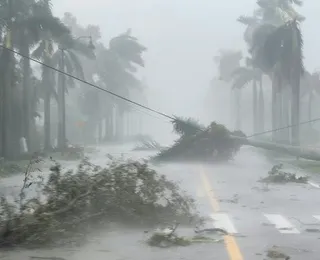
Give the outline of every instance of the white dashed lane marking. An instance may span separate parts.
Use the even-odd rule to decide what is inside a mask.
[[[215,228],[220,228],[225,230],[230,234],[236,234],[237,232],[237,231],[231,219],[228,214],[222,213],[215,213],[210,215],[213,220],[213,224]]]
[[[281,215],[277,214],[264,214],[264,216],[268,219],[270,223],[274,224],[276,228],[280,233],[287,234],[298,234],[301,232],[293,226],[286,218]]]

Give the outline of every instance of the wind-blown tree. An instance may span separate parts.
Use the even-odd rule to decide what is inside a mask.
[[[241,89],[251,82],[252,84],[252,91],[253,95],[252,99],[253,103],[253,132],[256,133],[260,130],[261,131],[260,125],[264,120],[264,111],[263,113],[264,108],[263,91],[261,82],[262,80],[262,72],[258,69],[252,67],[246,66],[248,67],[240,67],[234,71],[233,89]],[[258,83],[260,83],[259,86],[259,96],[258,93]]]
[[[100,28],[94,25],[82,26],[77,23],[77,19],[70,13],[65,13],[63,20],[66,25],[71,29],[74,35],[79,37],[84,36],[91,36],[93,43],[96,47],[96,61],[94,62],[87,60],[83,63],[85,76],[87,80],[117,94],[122,95],[129,99],[132,94],[132,90],[140,93],[142,90],[140,81],[134,75],[138,69],[137,67],[144,67],[142,53],[147,49],[137,42],[139,41],[130,35],[130,29],[125,33],[111,39],[107,47],[100,42],[101,37]],[[85,124],[86,132],[93,134],[97,128],[100,129],[104,121],[106,133],[105,139],[112,140],[115,127],[114,123],[118,126],[116,132],[120,139],[122,135],[123,130],[123,115],[131,110],[131,106],[120,100],[107,94],[101,95],[98,90],[93,90],[83,87],[83,95],[79,98],[80,102],[81,110],[90,121]],[[91,110],[89,102],[101,102],[101,104],[94,103],[101,108],[101,111]],[[87,139],[93,139],[87,136]],[[93,80],[97,77],[97,81]]]
[[[264,55],[268,66],[273,69],[279,83],[278,88],[282,88],[282,84],[289,84],[291,91],[291,124],[293,125],[291,133],[291,142],[295,145],[300,145],[300,140],[299,124],[300,122],[300,86],[301,76],[304,72],[303,55],[302,51],[303,43],[302,34],[297,20],[293,20],[275,29],[269,36],[265,43],[264,49],[265,55]]]
[[[240,67],[240,62],[242,58],[242,52],[240,51],[228,50],[220,50],[218,55],[214,57],[214,61],[218,64],[219,75],[219,79],[225,81],[225,82],[229,82],[234,79],[233,78],[234,71]],[[241,128],[241,89],[237,88],[231,88],[231,98],[234,93],[235,97],[235,103],[236,121],[235,126],[236,130],[242,129]],[[231,107],[233,105],[232,101],[231,103]]]
[[[311,122],[313,118],[312,115],[312,108],[314,104],[314,102],[316,98],[320,93],[320,81],[319,72],[316,71],[312,73],[305,71],[304,75],[301,80],[301,98],[307,96],[308,102],[307,100],[308,106],[307,113],[308,117],[307,117],[310,122],[309,127],[312,128],[312,122]]]
[[[49,32],[55,35],[68,31],[66,27],[62,25],[58,18],[54,17],[51,12],[51,5],[49,0],[35,1],[37,0],[14,0],[10,1],[3,1],[0,7],[0,12],[2,20],[1,32],[5,37],[5,41],[8,48],[16,48],[25,56],[30,56],[30,50],[41,38],[43,34]],[[2,111],[5,115],[5,119],[2,123],[3,127],[2,136],[3,142],[8,144],[3,146],[3,155],[16,156],[19,152],[19,148],[10,148],[12,140],[10,130],[14,126],[10,124],[16,119],[12,117],[12,113],[11,102],[17,104],[12,100],[11,79],[15,60],[12,53],[2,49],[1,60],[7,65],[3,74],[7,77],[3,86],[7,102],[3,106]],[[23,93],[21,93],[22,99],[19,99],[23,105],[21,111],[22,115],[21,134],[18,138],[25,137],[28,147],[31,152],[35,149],[32,145],[33,142],[31,138],[35,131],[34,113],[31,106],[32,101],[33,85],[31,82],[31,77],[32,73],[30,65],[30,60],[27,58],[21,58],[23,66]]]
[[[60,70],[84,80],[85,78],[83,68],[80,60],[78,56],[79,54],[89,59],[94,59],[95,55],[92,49],[89,48],[88,44],[76,39],[77,38],[70,37],[70,34],[66,34],[58,39],[58,47],[53,54],[51,58],[51,62],[52,66]],[[58,80],[58,89],[57,94],[58,100],[57,105],[58,103],[58,145],[59,149],[64,149],[66,145],[66,135],[65,130],[62,124],[65,124],[65,118],[62,116],[66,114],[65,107],[65,95],[68,90],[68,87],[74,87],[74,79],[65,75],[61,73],[56,73]],[[64,91],[62,86],[66,87]]]
[[[243,85],[247,84],[251,80],[253,84],[253,127],[254,133],[259,132],[263,132],[264,130],[265,113],[264,112],[264,98],[262,84],[263,75],[263,71],[258,67],[255,64],[251,57],[246,59],[246,64],[249,68],[246,70],[240,71],[241,74],[244,74],[236,81],[240,81],[235,85]],[[255,13],[253,17],[241,16],[236,20],[245,25],[246,25],[246,29],[244,33],[244,39],[247,44],[249,48],[251,48],[252,42],[252,35],[254,31],[258,28],[259,24],[259,19]],[[257,89],[257,84],[259,84],[259,94],[257,94],[258,90]]]
[[[144,67],[144,63],[142,55],[147,49],[137,41],[138,39],[130,35],[130,29],[127,32],[111,39],[109,43],[109,48],[102,48],[98,61],[98,75],[103,82],[107,89],[119,95],[130,98],[130,90],[134,89],[137,90],[141,90],[141,84],[140,80],[136,78],[134,74],[137,70],[137,66]],[[112,97],[114,104],[113,106],[116,112],[116,129],[117,137],[121,139],[123,134],[123,116],[125,112],[130,110],[130,106],[123,101]],[[110,111],[110,105],[108,104],[108,107]]]
[[[249,49],[253,59],[253,64],[271,78],[272,82],[272,125],[273,129],[283,126],[283,116],[278,116],[288,113],[283,111],[283,106],[286,111],[288,108],[288,103],[292,100],[288,100],[289,92],[294,93],[295,97],[297,91],[291,91],[292,85],[289,89],[289,83],[286,76],[284,76],[279,61],[275,64],[270,63],[268,55],[272,52],[276,58],[280,61],[279,51],[275,54],[280,49],[275,49],[269,48],[269,54],[266,50],[266,42],[271,43],[270,37],[272,37],[277,30],[280,36],[278,29],[282,28],[283,29],[287,26],[293,29],[294,28],[287,25],[294,20],[295,24],[305,19],[295,11],[293,5],[301,5],[303,1],[277,0],[274,1],[260,0],[257,3],[259,7],[255,12],[254,17],[243,17],[240,19],[251,23],[251,28],[246,31],[246,40],[248,41]],[[296,139],[299,127],[292,130],[292,139]],[[297,111],[297,102],[298,98],[296,98],[292,109]],[[273,140],[277,139],[277,132],[273,132]],[[290,118],[294,121],[298,118]],[[299,31],[295,30],[295,34]],[[284,100],[285,104],[281,101]]]

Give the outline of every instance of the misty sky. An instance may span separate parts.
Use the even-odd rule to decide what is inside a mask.
[[[215,72],[214,64],[212,60],[213,55],[221,48],[244,49],[245,45],[242,39],[244,27],[235,21],[240,14],[250,15],[255,7],[255,0],[226,0],[222,1],[206,0],[197,1],[193,0],[97,0],[86,1],[71,0],[54,0],[54,13],[61,17],[65,11],[73,13],[81,24],[98,24],[101,28],[104,41],[107,45],[109,38],[131,28],[134,35],[138,37],[142,43],[148,47],[148,52],[145,56],[146,62],[145,75],[154,98],[149,99],[151,106],[169,114],[174,113],[184,115],[196,116],[204,109],[201,103],[207,90],[209,81]],[[305,6],[299,11],[308,18],[302,27],[304,35],[305,47],[306,67],[311,71],[320,66],[320,61],[317,61],[318,53],[320,49],[320,41],[317,26],[320,22],[320,18],[315,10],[320,10],[320,1],[310,0],[305,0]]]

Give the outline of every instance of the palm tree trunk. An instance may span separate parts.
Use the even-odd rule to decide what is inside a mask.
[[[236,113],[236,121],[235,130],[241,130],[241,91],[240,89],[236,89],[235,92],[235,100],[236,98],[235,102],[236,106],[235,105],[236,111],[235,111]]]
[[[30,59],[26,58],[23,58],[23,123],[22,125],[23,129],[22,133],[24,138],[26,139],[27,145],[27,151],[33,151],[33,148],[31,147],[30,128],[30,121],[33,117],[31,116],[30,105],[31,100],[30,95],[30,77],[31,73],[30,66]],[[21,52],[26,56],[29,57],[30,55],[29,47],[26,43],[22,43],[22,48]]]
[[[309,128],[312,129],[312,121],[311,123],[312,117],[312,110],[313,98],[313,94],[311,90],[310,90],[309,94],[308,109],[308,116],[309,124]]]
[[[278,82],[278,78],[276,73],[274,72],[273,71],[272,80],[272,130],[275,130],[277,127],[277,96]],[[276,131],[273,131],[272,134],[272,141],[276,142],[277,136]]]
[[[12,145],[15,140],[12,139],[13,137],[11,130],[13,125],[12,110],[13,101],[11,84],[12,85],[13,70],[14,62],[14,58],[10,52],[6,50],[2,51],[1,59],[3,67],[3,77],[0,77],[3,79],[2,90],[3,103],[2,108],[2,137],[1,135],[2,141],[2,157],[7,158],[13,157],[13,145]]]
[[[112,108],[105,116],[105,132],[104,141],[110,141],[113,137],[113,125],[112,120],[113,122],[112,112]]]
[[[290,90],[289,86],[285,86],[285,87],[283,90],[282,98],[283,100],[282,116],[283,120],[282,127],[286,127],[289,126],[290,122],[289,117],[289,113],[290,95]],[[290,144],[290,129],[288,128],[286,128],[280,131],[282,131],[282,138],[286,144]]]
[[[258,95],[257,82],[254,78],[253,83],[253,132],[256,133],[258,132],[258,103],[257,105],[258,99]]]
[[[278,130],[276,131],[277,135],[277,141],[283,142],[283,133],[282,129],[281,128],[283,127],[283,89],[281,89],[277,92],[276,96],[277,94],[276,108],[277,106],[277,122],[276,129],[280,129],[282,130]]]
[[[293,74],[298,74],[293,76],[292,87],[292,99],[291,114],[292,132],[292,144],[295,145],[300,145],[300,125],[299,127],[300,119],[300,73],[295,73]]]
[[[258,112],[259,110],[259,132],[263,132],[265,130],[264,127],[265,120],[264,101],[264,97],[263,88],[262,84],[263,84],[262,80],[262,76],[259,81],[259,101],[258,103],[259,107]]]
[[[42,87],[43,87],[45,92],[44,99],[44,149],[47,151],[51,150],[51,99],[51,83],[50,72],[49,68],[43,66]]]

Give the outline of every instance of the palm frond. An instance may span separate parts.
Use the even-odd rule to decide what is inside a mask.
[[[38,42],[41,38],[41,34],[44,32],[49,32],[52,36],[54,38],[58,38],[62,35],[70,33],[69,29],[57,18],[52,16],[32,16],[18,22],[17,23],[17,28],[18,26],[20,32],[28,32],[28,37],[34,42]]]
[[[256,78],[254,74],[246,73],[245,74],[241,74],[234,78],[233,81],[232,88],[235,89],[240,89],[247,85],[249,83]]]
[[[51,58],[51,65],[56,68],[58,67],[60,60],[61,56],[61,52],[58,48],[54,53]]]
[[[250,26],[257,24],[260,21],[255,17],[254,17],[242,15],[243,16],[241,16],[236,20],[239,22],[245,25]]]
[[[78,57],[72,50],[68,50],[68,54],[70,58],[71,63],[72,61],[72,65],[74,68],[74,70],[76,74],[76,76],[82,79],[84,79],[85,78],[82,64],[81,63],[81,62]]]
[[[126,34],[123,34],[118,36],[111,39],[109,43],[109,46],[110,50],[118,54],[121,58],[137,64],[138,65],[142,67],[144,67],[144,62],[141,55],[147,50],[147,48],[139,43],[138,43],[137,39],[131,36]]]
[[[188,136],[193,135],[199,132],[200,131],[204,130],[204,127],[198,123],[199,122],[194,119],[190,118],[186,118],[180,117],[175,116],[174,118],[175,118],[172,122],[174,130],[174,132],[180,135],[181,136]]]
[[[32,52],[32,57],[36,59],[41,59],[43,56],[46,46],[45,47],[45,42],[43,41],[41,41],[37,48]]]

